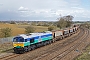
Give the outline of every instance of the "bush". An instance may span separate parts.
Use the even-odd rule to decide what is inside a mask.
[[[10,37],[11,35],[11,28],[3,28],[2,27],[1,32],[2,37]]]
[[[17,24],[13,21],[11,21],[10,24]]]
[[[54,30],[55,27],[53,26],[49,26],[48,29],[50,31]]]
[[[33,33],[35,30],[35,28],[31,26],[29,26],[25,28],[25,33]]]

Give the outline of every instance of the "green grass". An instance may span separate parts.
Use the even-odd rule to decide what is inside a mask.
[[[90,60],[90,44],[89,47],[86,48],[84,53],[76,58],[75,60]]]

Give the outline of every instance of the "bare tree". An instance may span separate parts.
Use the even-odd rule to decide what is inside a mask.
[[[73,16],[69,15],[61,17],[58,18],[59,21],[57,23],[57,27],[61,28],[70,27],[72,23]]]

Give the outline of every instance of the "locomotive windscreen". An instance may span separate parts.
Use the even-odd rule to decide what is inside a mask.
[[[13,40],[13,42],[24,42],[24,38],[20,37],[15,37]]]

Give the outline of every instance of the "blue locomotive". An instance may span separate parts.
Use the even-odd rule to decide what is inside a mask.
[[[35,49],[35,48],[43,46],[51,43],[53,38],[52,34],[53,33],[49,31],[45,31],[47,32],[37,33],[23,34],[20,35],[13,38],[13,44],[14,48],[13,48],[15,53],[22,53]]]

